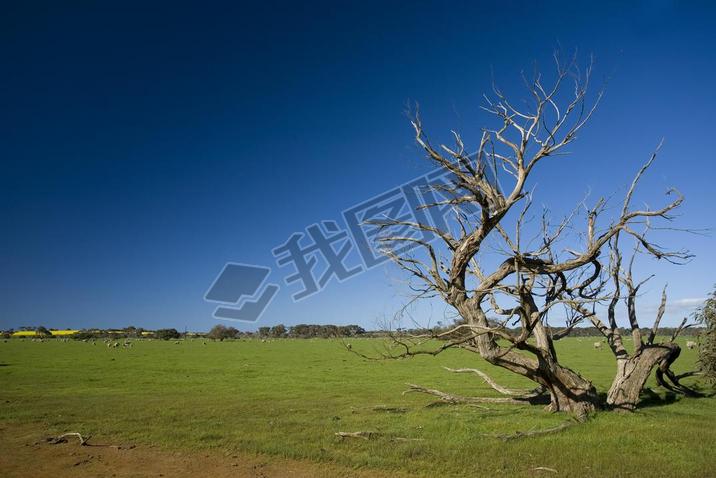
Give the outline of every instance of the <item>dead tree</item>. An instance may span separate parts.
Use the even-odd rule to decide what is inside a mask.
[[[637,318],[636,300],[641,288],[653,275],[636,284],[633,275],[634,261],[643,244],[649,245],[645,238],[645,234],[638,235],[635,249],[628,266],[624,268],[622,264],[622,255],[619,249],[619,232],[610,240],[610,264],[609,269],[613,287],[607,310],[608,324],[603,323],[595,313],[586,313],[595,327],[604,335],[611,350],[615,357],[617,366],[616,373],[607,395],[606,402],[609,407],[616,410],[631,411],[635,409],[644,386],[653,369],[656,368],[656,380],[659,385],[671,391],[691,396],[701,395],[681,383],[680,379],[692,373],[685,374],[678,376],[671,371],[670,366],[679,357],[681,350],[675,340],[684,328],[688,327],[685,317],[668,341],[657,341],[659,325],[666,309],[667,300],[666,287],[662,290],[661,302],[651,329],[645,338]],[[634,347],[630,354],[624,345],[623,336],[616,319],[616,308],[622,296],[628,319],[628,328]],[[580,313],[585,313],[583,306],[575,304]]]
[[[601,92],[588,99],[591,64],[582,73],[574,60],[565,64],[555,57],[556,76],[548,88],[539,75],[525,82],[532,106],[518,108],[496,87],[493,99],[487,99],[484,109],[498,119],[498,128],[484,129],[475,153],[468,151],[460,135],[453,132],[455,146],[432,146],[417,113],[411,118],[417,142],[431,161],[445,172],[445,180],[429,186],[429,194],[436,199],[421,208],[439,212],[445,219],[444,227],[390,216],[370,221],[378,230],[377,239],[384,253],[413,278],[411,285],[419,297],[437,296],[453,307],[464,323],[437,338],[452,337],[433,351],[402,338],[395,338],[402,351],[394,356],[405,357],[420,354],[436,354],[454,346],[477,353],[490,363],[530,379],[549,397],[549,411],[567,411],[582,419],[600,405],[597,391],[591,382],[560,362],[553,342],[567,336],[573,327],[587,319],[596,320],[593,305],[610,299],[602,263],[611,243],[621,234],[635,237],[651,256],[674,261],[689,256],[686,252],[668,252],[649,242],[636,227],[648,220],[671,219],[670,213],[682,203],[682,196],[672,189],[675,199],[657,210],[631,208],[631,199],[639,179],[655,159],[655,153],[636,175],[618,216],[607,222],[602,219],[608,202],[600,198],[592,208],[580,205],[560,223],[553,225],[545,212],[535,240],[524,239],[531,233],[527,225],[533,198],[527,182],[535,169],[546,159],[562,153],[593,114],[602,96]],[[555,333],[548,325],[549,312],[558,307],[568,309],[570,314],[565,328]],[[576,219],[584,215],[584,231],[579,240],[564,244],[568,231],[574,230]],[[669,361],[660,351],[658,362],[668,370]],[[487,269],[482,259],[489,257],[496,266]],[[615,327],[603,332],[615,342]],[[510,324],[519,325],[518,333],[507,329]],[[564,171],[572,181],[572,171]]]

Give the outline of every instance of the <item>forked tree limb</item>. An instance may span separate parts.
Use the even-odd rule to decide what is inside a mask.
[[[545,390],[544,387],[540,387],[530,390],[522,390],[506,388],[496,383],[493,379],[483,372],[477,369],[471,368],[466,368],[454,369],[447,367],[443,367],[445,370],[456,373],[474,373],[480,377],[492,388],[496,391],[502,394],[522,398],[528,398],[535,397],[542,394]]]
[[[690,376],[696,375],[696,373],[690,372],[686,374],[676,375],[668,368],[665,369],[657,368],[656,373],[656,380],[659,385],[673,392],[682,394],[688,397],[702,397],[703,394],[681,383],[680,384],[680,379]],[[668,381],[664,379],[668,377]]]
[[[47,441],[51,444],[67,443],[67,437],[77,437],[79,441],[81,446],[88,446],[88,441],[90,437],[83,437],[80,433],[76,432],[69,432],[56,437],[50,438]]]
[[[683,330],[692,326],[694,324],[689,324],[687,325],[688,318],[684,317],[682,321],[675,331],[674,331],[670,340],[670,342],[674,342],[678,336]]]
[[[676,375],[670,368],[680,354],[680,348],[675,348],[673,352],[666,357],[662,362],[658,364],[655,375],[656,380],[659,385],[673,392],[680,393],[690,397],[702,397],[703,394],[681,383],[679,379],[691,376],[691,374]],[[683,325],[686,320],[684,320]]]
[[[470,404],[491,403],[512,404],[523,405],[527,403],[532,403],[533,398],[526,398],[490,397],[466,397],[457,395],[453,395],[437,390],[424,387],[414,384],[406,383],[410,387],[402,393],[404,394],[413,392],[418,393],[424,393],[438,397],[443,402],[455,404]]]
[[[89,440],[92,436],[84,436],[77,432],[70,432],[62,434],[56,437],[49,437],[45,440],[50,444],[68,443],[68,437],[75,437],[78,439],[81,446],[96,447],[106,447],[110,448],[119,449],[125,448],[124,446],[107,444],[90,444]],[[135,447],[134,445],[130,445],[126,447],[130,449]]]

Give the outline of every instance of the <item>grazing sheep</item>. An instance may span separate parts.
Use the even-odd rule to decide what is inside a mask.
[[[594,342],[593,346],[594,346],[595,349],[601,349],[602,347],[602,342]]]
[[[696,348],[697,344],[696,342],[692,341],[688,341],[687,340],[686,345],[688,349],[692,349]]]

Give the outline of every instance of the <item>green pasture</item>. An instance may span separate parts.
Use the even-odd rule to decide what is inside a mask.
[[[78,431],[123,442],[158,445],[169,449],[239,451],[342,464],[351,467],[401,471],[413,476],[556,476],[552,472],[535,470],[538,466],[558,470],[558,476],[716,476],[716,398],[692,399],[672,396],[657,388],[652,378],[641,409],[635,414],[598,413],[590,422],[553,434],[504,442],[492,436],[555,426],[570,418],[563,414],[548,414],[538,406],[490,405],[489,410],[457,405],[426,406],[433,401],[428,395],[402,394],[408,382],[463,395],[498,396],[476,376],[446,372],[442,367],[478,367],[506,386],[531,388],[534,384],[488,364],[473,353],[452,350],[436,357],[424,356],[398,361],[367,361],[348,351],[340,340],[311,339],[249,340],[215,342],[198,339],[174,342],[135,340],[132,348],[108,348],[102,343],[51,340],[43,342],[13,339],[0,343],[0,421],[40,424],[52,432]],[[592,338],[572,338],[557,342],[560,358],[593,381],[601,392],[607,391],[615,363],[609,350],[594,350]],[[335,431],[377,431],[381,435],[369,441],[357,439],[337,440]],[[382,347],[380,339],[348,339],[353,349],[369,353]],[[698,354],[685,348],[675,367],[677,372],[693,369]],[[420,440],[395,441],[396,437]]]

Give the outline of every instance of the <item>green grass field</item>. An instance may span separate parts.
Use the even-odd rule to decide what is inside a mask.
[[[531,387],[532,383],[484,363],[476,354],[451,350],[440,356],[396,361],[366,361],[348,352],[338,340],[282,340],[267,342],[252,340],[218,342],[191,340],[180,343],[136,340],[132,349],[109,349],[101,343],[48,341],[41,343],[19,340],[0,342],[0,422],[38,423],[54,432],[76,431],[165,448],[191,450],[212,448],[229,451],[240,451],[343,464],[351,467],[403,471],[415,476],[535,476],[535,466],[557,469],[560,476],[716,476],[716,398],[694,399],[670,397],[650,384],[663,400],[650,399],[636,414],[599,413],[588,423],[554,434],[504,442],[489,436],[557,425],[569,417],[562,414],[548,414],[537,406],[494,405],[488,410],[452,405],[427,407],[432,398],[418,394],[401,395],[407,381],[461,395],[498,396],[476,376],[447,373],[441,366],[481,368],[507,387]],[[558,341],[558,350],[564,362],[588,376],[602,392],[609,386],[614,364],[609,350],[594,350],[592,338]],[[381,436],[373,440],[336,440],[335,431],[379,430]],[[685,349],[675,367],[677,372],[693,368],[697,352]],[[381,343],[378,339],[351,339],[354,349],[369,351]],[[397,413],[374,409],[380,405],[407,409]],[[420,441],[396,442],[391,437],[420,438]]]

